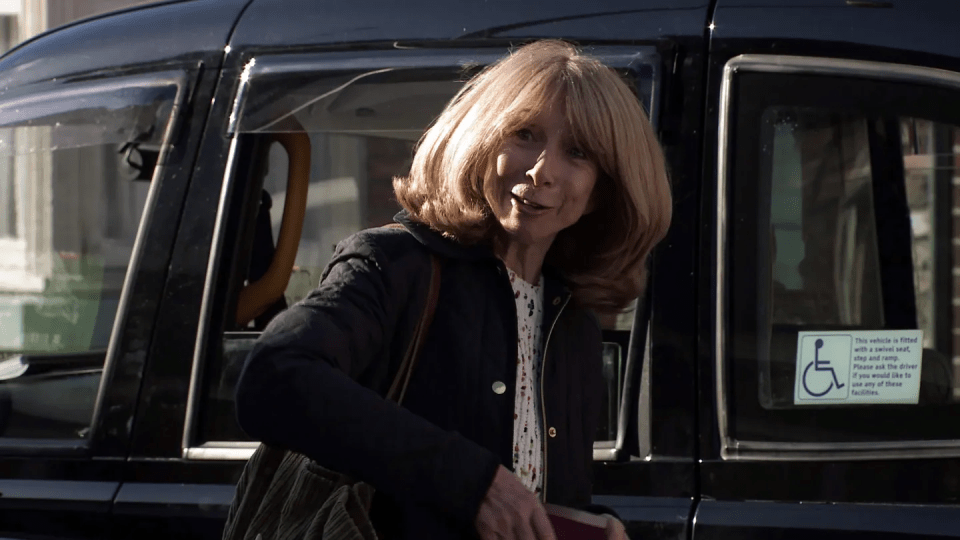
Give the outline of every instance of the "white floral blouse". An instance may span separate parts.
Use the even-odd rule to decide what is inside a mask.
[[[515,400],[513,462],[514,471],[524,485],[540,497],[543,485],[542,470],[542,439],[540,385],[543,355],[542,331],[543,311],[543,301],[542,276],[535,287],[508,269],[509,279],[514,290],[517,309],[518,335],[518,350]]]

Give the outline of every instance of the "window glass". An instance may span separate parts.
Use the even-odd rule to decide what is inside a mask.
[[[751,441],[844,442],[959,438],[960,428],[932,421],[933,410],[955,415],[958,393],[954,313],[955,207],[959,200],[957,166],[960,121],[935,109],[937,91],[924,89],[924,106],[892,107],[888,104],[919,103],[919,91],[901,85],[819,77],[743,75],[737,102],[737,121],[730,200],[734,216],[728,235],[730,268],[728,288],[728,405],[732,410],[730,428],[736,439]]]
[[[23,439],[78,439],[87,436],[114,319],[153,172],[170,122],[178,84],[129,80],[27,95],[0,103],[0,395],[0,437]]]
[[[303,231],[296,258],[296,266],[285,295],[288,305],[301,299],[319,283],[320,273],[330,258],[337,242],[357,231],[391,222],[399,207],[393,197],[392,178],[409,172],[415,145],[426,128],[479,66],[465,63],[465,67],[384,67],[379,69],[320,71],[277,75],[268,67],[252,80],[239,117],[237,131],[246,134],[265,134],[289,131],[297,124],[309,134],[311,149],[310,185]],[[272,236],[276,243],[282,218],[287,180],[287,156],[280,144],[269,144],[262,186],[267,195]],[[637,94],[648,111],[653,109],[653,75],[649,65],[634,62],[630,69],[621,69],[621,74]],[[605,327],[630,331],[632,315],[605,318]]]
[[[809,108],[773,107],[766,110],[761,120],[765,137],[761,144],[771,148],[769,173],[770,191],[770,273],[770,384],[761,384],[762,401],[769,406],[793,405],[795,350],[798,326],[883,328],[879,267],[866,119],[853,114],[835,113]]]
[[[768,108],[762,120],[772,134],[771,187],[771,347],[771,385],[761,385],[761,389],[770,388],[771,395],[760,398],[770,406],[793,406],[797,329],[806,328],[885,329],[880,247],[877,231],[877,216],[866,119],[853,114],[824,112],[813,108]],[[925,372],[921,371],[920,397],[952,396],[954,384],[949,363],[951,349],[936,350],[936,299],[934,283],[935,175],[934,129],[952,141],[956,130],[952,127],[909,117],[898,120],[903,138],[903,186],[906,208],[909,212],[908,254],[912,259],[912,293],[899,291],[916,305],[915,327],[923,331],[922,355],[926,355]],[[952,256],[939,263],[952,272]],[[886,297],[899,293],[887,290]]]
[[[916,118],[906,118],[901,121],[901,137],[903,153],[906,193],[910,214],[914,284],[917,306],[918,327],[924,331],[923,348],[936,348],[938,341],[937,315],[937,297],[935,293],[935,269],[939,267],[953,271],[953,248],[946,253],[939,253],[941,260],[937,261],[936,228],[937,202],[947,203],[952,207],[954,199],[947,201],[937,201],[939,196],[957,194],[956,202],[960,203],[960,186],[956,186],[950,177],[955,175],[955,145],[959,143],[958,131],[951,126]],[[946,190],[937,189],[938,182],[949,183]],[[952,211],[948,219],[951,223],[955,218]],[[938,150],[935,143],[945,147]]]
[[[774,324],[808,324],[815,323],[875,326],[883,327],[883,310],[872,309],[862,301],[879,298],[877,240],[865,119],[850,115],[826,113],[808,109],[770,108],[761,120],[772,131],[771,202],[772,254],[773,270],[772,291]]]
[[[356,231],[389,223],[400,209],[393,195],[392,178],[408,173],[418,138],[478,66],[450,65],[424,60],[423,65],[402,67],[361,70],[354,68],[287,72],[271,66],[260,66],[260,75],[252,75],[236,125],[231,127],[246,145],[259,148],[256,184],[262,181],[256,238],[269,237],[274,247],[279,240],[287,191],[289,157],[283,146],[270,139],[273,133],[295,131],[299,125],[309,135],[310,168],[305,217],[293,272],[278,309],[296,303],[316,287],[337,243]],[[212,378],[208,379],[197,431],[201,442],[244,440],[242,432],[234,427],[233,386],[252,339],[265,322],[259,319],[242,328],[233,328],[224,335]],[[603,326],[609,342],[605,355],[605,373],[611,386],[609,399],[618,403],[625,355],[633,320],[632,313],[604,319]],[[631,68],[620,70],[650,111],[653,103],[653,72],[647,64],[635,62],[636,53],[629,56]],[[251,270],[269,260],[272,246],[252,247]],[[606,440],[615,429],[616,418],[605,418],[599,437]],[[368,58],[353,65],[369,64]],[[615,416],[617,408],[611,404],[610,409]]]
[[[311,176],[303,228],[297,253],[295,268],[285,292],[286,304],[291,305],[305,297],[319,282],[321,273],[329,260],[337,243],[356,231],[389,223],[400,209],[393,197],[392,177],[408,173],[417,136],[391,136],[382,132],[373,132],[353,134],[322,132],[311,132]],[[272,234],[276,243],[282,220],[287,182],[287,155],[279,144],[271,144],[267,158],[267,172],[264,178],[263,188],[271,202],[269,212]]]

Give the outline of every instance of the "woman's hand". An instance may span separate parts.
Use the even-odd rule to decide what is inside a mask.
[[[506,467],[500,466],[479,508],[475,526],[482,540],[556,540],[551,524],[542,506],[534,494],[529,490]]]
[[[608,514],[603,514],[603,516],[607,518],[607,522],[605,530],[607,540],[629,540],[623,525],[618,519]]]

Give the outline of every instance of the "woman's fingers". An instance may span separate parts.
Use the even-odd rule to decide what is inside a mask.
[[[602,514],[607,518],[607,522],[605,530],[607,540],[629,540],[624,527],[622,523],[614,517],[607,514]]]
[[[538,502],[534,510],[532,518],[533,530],[535,535],[534,537],[540,540],[556,540],[552,525],[543,507]]]
[[[481,503],[476,520],[476,528],[482,540],[556,540],[552,527],[542,506],[534,495],[508,470],[501,466],[498,470],[485,497]]]
[[[517,512],[518,521],[516,522],[515,535],[516,540],[525,540],[529,539],[542,540],[556,540],[552,526],[545,512],[539,502],[534,499],[533,504],[525,507]]]

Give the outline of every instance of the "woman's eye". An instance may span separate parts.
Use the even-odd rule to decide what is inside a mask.
[[[585,152],[581,149],[576,147],[571,147],[568,151],[571,156],[578,159],[584,159],[587,157]]]
[[[523,128],[516,131],[514,135],[521,141],[529,141],[533,139],[533,134],[528,128]]]

